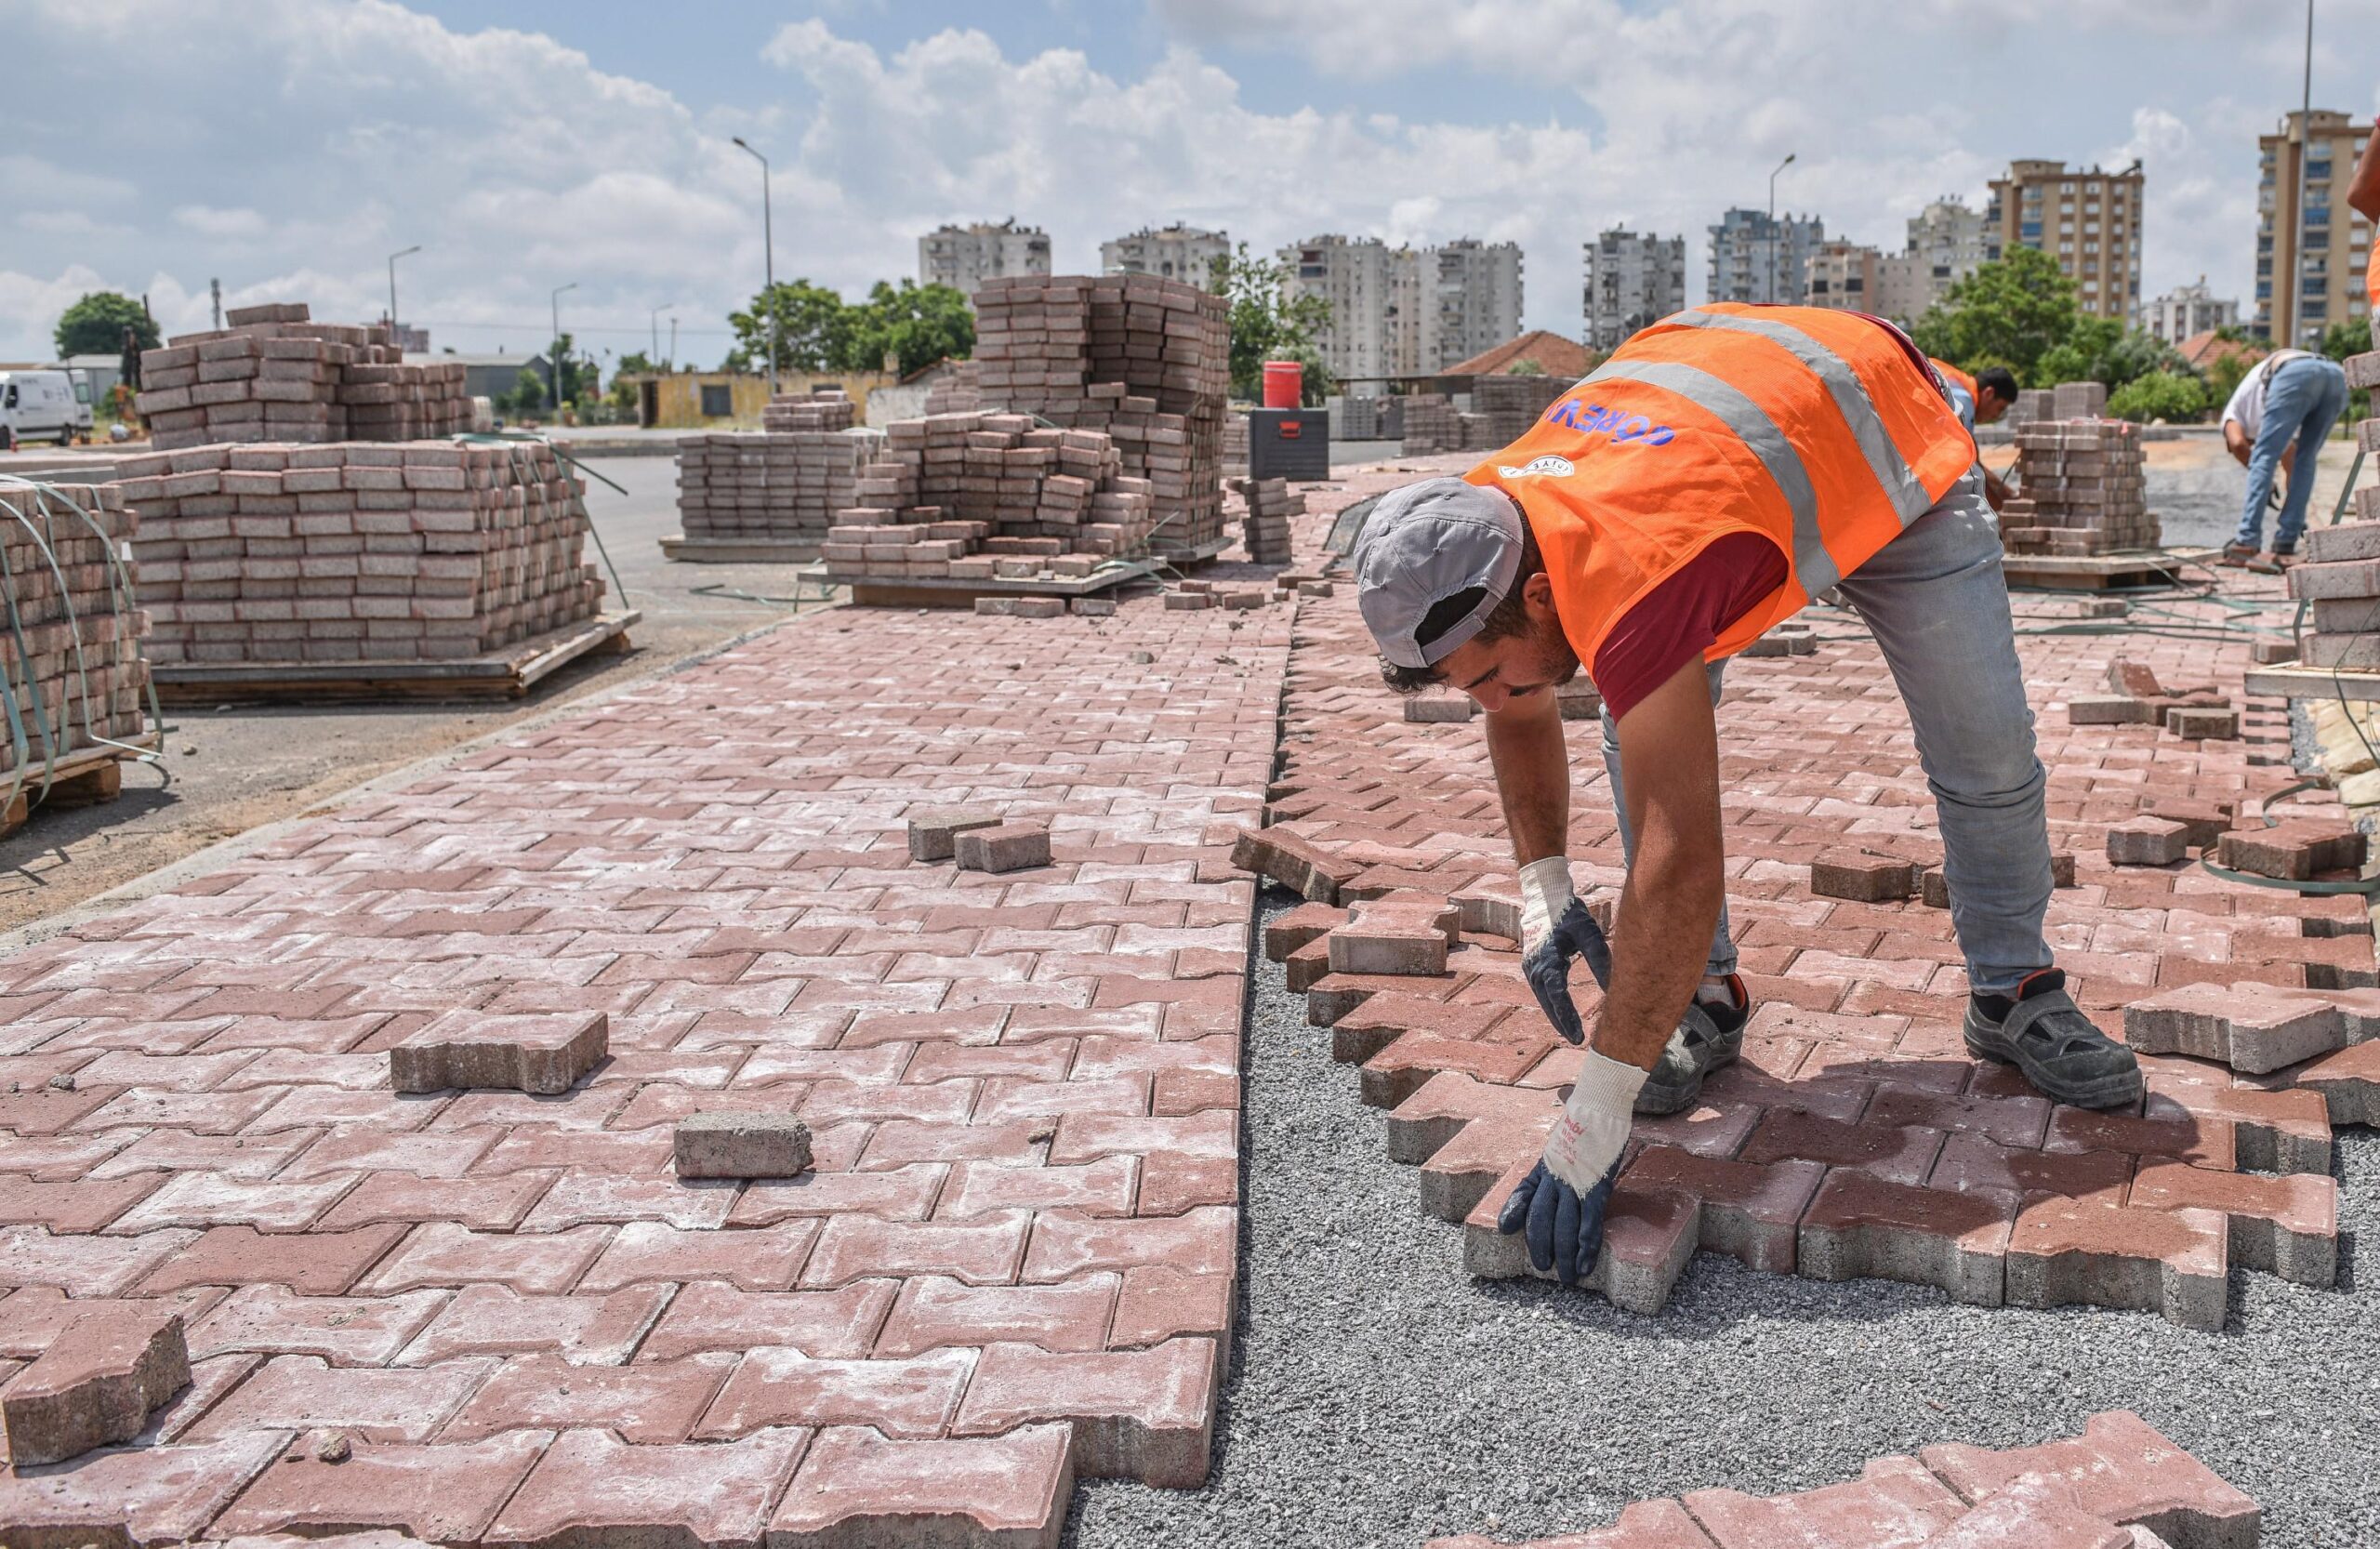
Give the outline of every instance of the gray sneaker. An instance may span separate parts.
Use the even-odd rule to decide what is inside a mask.
[[[1970,997],[1964,1026],[1964,1045],[1973,1057],[2015,1066],[2036,1089],[2056,1102],[2085,1108],[2117,1108],[2139,1102],[2145,1086],[2134,1051],[2108,1037],[2082,1013],[2065,990],[2063,972],[2052,968],[2027,979],[2012,1005],[2005,997]]]
[[[1739,977],[1730,974],[1728,981],[1737,1003],[1732,1007],[1713,1006],[1698,1000],[1690,1004],[1634,1101],[1634,1114],[1662,1118],[1686,1110],[1698,1100],[1706,1074],[1739,1059],[1751,1010],[1748,996]]]

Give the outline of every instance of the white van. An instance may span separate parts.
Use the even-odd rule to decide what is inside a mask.
[[[63,370],[0,370],[0,425],[8,432],[1,441],[19,443],[39,439],[53,439],[62,447],[80,435],[87,435],[93,423],[87,379]]]

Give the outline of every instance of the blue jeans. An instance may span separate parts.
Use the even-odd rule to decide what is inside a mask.
[[[2346,408],[2348,393],[2345,373],[2337,363],[2321,358],[2300,358],[2279,366],[2269,384],[2264,414],[2250,457],[2245,504],[2234,543],[2250,548],[2260,548],[2265,512],[2276,481],[2282,454],[2294,443],[2293,468],[2276,525],[2273,548],[2276,552],[2293,552],[2306,526],[2319,449]]]
[[[2053,882],[2044,812],[2045,774],[2038,759],[2002,569],[2003,549],[1977,475],[1973,471],[1898,537],[1838,584],[1873,634],[1908,708],[1923,769],[1936,801],[1953,922],[1973,990],[2012,994],[2026,977],[2053,963],[2043,928]],[[1633,860],[1633,847],[1621,783],[1617,728],[1607,713],[1603,719],[1603,750],[1624,848]],[[1724,905],[1705,970],[1714,976],[1735,972],[1737,958]],[[1715,705],[1725,664],[1712,664],[1709,673]]]

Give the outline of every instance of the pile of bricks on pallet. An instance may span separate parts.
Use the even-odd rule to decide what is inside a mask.
[[[762,430],[768,432],[840,431],[851,429],[855,424],[854,406],[849,397],[839,389],[826,389],[804,393],[780,393],[772,397],[762,410]]]
[[[2147,510],[2143,451],[2136,428],[2125,422],[2089,418],[2062,418],[2026,425],[2016,432],[2017,491],[2001,511],[2003,537],[2010,553],[2078,557],[2158,546],[2162,538],[2160,521]]]
[[[0,497],[18,514],[0,520],[0,558],[6,561],[10,629],[0,629],[0,673],[24,732],[23,766],[13,736],[0,736],[0,792],[23,767],[28,780],[38,780],[41,766],[65,754],[107,741],[127,741],[142,735],[148,668],[141,645],[150,620],[121,588],[130,584],[131,567],[110,563],[138,529],[138,517],[116,486],[70,485],[33,487],[0,482]]]
[[[2107,399],[2107,385],[2096,380],[2059,383],[2050,392],[2047,417],[2058,420],[2098,418],[2104,417]]]
[[[831,577],[843,581],[953,578],[977,580],[1087,577],[1108,557],[1133,552],[1146,543],[1155,516],[1148,483],[1122,472],[1124,459],[1112,439],[1098,431],[1038,427],[1023,414],[986,413],[940,416],[890,425],[879,457],[860,471],[857,505],[840,510],[821,549]]]
[[[1482,417],[1475,433],[1478,439],[1467,441],[1466,445],[1487,450],[1503,447],[1520,439],[1573,384],[1563,377],[1540,374],[1483,376],[1474,380],[1472,388],[1473,409]]]
[[[929,384],[924,403],[924,414],[929,417],[949,414],[979,412],[985,406],[980,389],[976,363],[971,360],[952,363]]]
[[[117,490],[141,521],[134,543],[139,599],[153,619],[150,654],[156,662],[311,662],[450,659],[472,656],[594,616],[603,586],[582,554],[588,527],[579,486],[547,444],[351,444],[217,445],[121,460]]]
[[[465,368],[457,363],[404,364],[386,324],[356,326],[312,323],[304,303],[231,309],[222,331],[179,336],[141,356],[142,386],[136,404],[157,451],[234,442],[322,443],[350,441],[404,441],[445,436],[471,430],[471,402],[465,392]]]
[[[977,381],[985,403],[1112,438],[1125,475],[1146,483],[1156,523],[1149,541],[1159,553],[1210,547],[1223,536],[1220,482],[1228,383],[1228,311],[1223,299],[1195,285],[1141,273],[1097,277],[1015,276],[991,280],[975,295]]]
[[[2368,485],[2355,493],[2357,520],[2332,526],[2313,526],[2306,533],[2304,562],[2291,570],[2288,579],[2291,596],[2310,602],[2309,630],[2302,636],[2302,662],[2309,667],[2366,671],[2380,669],[2380,485]],[[2350,357],[2346,364],[2351,387],[2380,388],[2380,351]],[[2358,444],[2367,452],[2380,453],[2380,417],[2361,422],[2357,428]]]
[[[1233,410],[1227,414],[1223,433],[1221,470],[1225,476],[1245,476],[1249,470],[1250,439],[1249,413],[1244,410]]]
[[[2002,1451],[1964,1444],[1942,1444],[1868,1462],[1858,1479],[1764,1499],[1726,1488],[1630,1503],[1611,1528],[1514,1545],[1517,1549],[2254,1549],[2263,1527],[2259,1505],[2128,1410],[2092,1414],[2079,1436]],[[1435,1540],[1427,1549],[1501,1549],[1497,1542],[1478,1535]]]
[[[1389,435],[1390,408],[1395,400],[1382,396],[1331,396],[1327,402],[1332,442],[1378,440]]]
[[[1242,525],[1243,540],[1249,560],[1259,564],[1287,564],[1291,559],[1290,518],[1305,513],[1304,495],[1290,493],[1287,479],[1231,479],[1229,487],[1241,497],[1246,513]]]
[[[837,395],[840,412],[831,404],[800,408],[780,416],[781,420],[813,418],[824,422],[813,428],[689,435],[679,440],[679,504],[684,536],[691,539],[760,539],[813,545],[822,543],[838,512],[860,503],[858,484],[862,470],[880,454],[884,436],[875,430],[849,429],[850,403]]]
[[[1401,456],[1412,457],[1464,450],[1463,423],[1450,398],[1441,393],[1418,393],[1405,397],[1403,404],[1403,429],[1400,445]]]

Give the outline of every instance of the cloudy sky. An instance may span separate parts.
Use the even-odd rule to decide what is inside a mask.
[[[2207,275],[2221,294],[2246,297],[2253,257],[2256,135],[2298,100],[2303,18],[2292,0],[851,0],[671,6],[572,0],[0,0],[10,85],[0,152],[0,360],[44,359],[59,311],[87,288],[146,293],[169,332],[206,326],[210,277],[228,300],[309,299],[321,318],[364,320],[385,310],[388,252],[424,244],[400,269],[402,312],[445,348],[533,350],[545,338],[550,289],[570,282],[563,322],[599,351],[642,349],[655,307],[675,310],[681,358],[712,364],[728,347],[723,314],[756,290],[762,269],[758,165],[730,142],[740,134],[773,158],[777,272],[854,290],[914,271],[916,235],[943,220],[1015,216],[1050,231],[1062,271],[1095,268],[1099,240],[1153,221],[1218,225],[1264,249],[1324,230],[1421,243],[1471,235],[1524,245],[1528,324],[1578,332],[1580,240],[1612,223],[1689,233],[1690,284],[1699,289],[1704,229],[1728,204],[1762,205],[1769,169],[1792,151],[1779,207],[1822,215],[1831,232],[1897,248],[1908,216],[1945,192],[1981,202],[1988,179],[2015,156],[2147,165],[2146,294]],[[2319,0],[2314,100],[2368,118],[2380,99],[2380,0]]]

